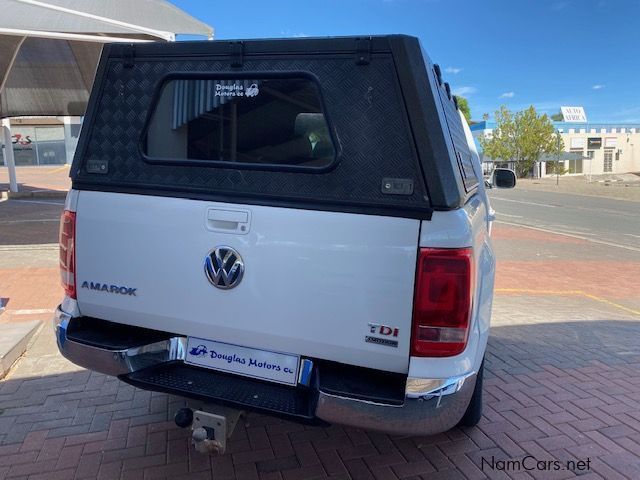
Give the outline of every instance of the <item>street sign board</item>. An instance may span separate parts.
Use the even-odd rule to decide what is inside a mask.
[[[562,112],[564,122],[579,123],[586,123],[587,121],[586,114],[583,107],[561,106],[561,114]]]
[[[602,146],[602,138],[600,137],[589,137],[587,143],[587,148],[590,149],[600,149]]]

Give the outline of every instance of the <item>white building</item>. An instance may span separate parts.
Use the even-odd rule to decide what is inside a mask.
[[[68,164],[72,162],[76,147],[81,126],[81,117],[15,117],[11,119],[12,146],[14,154],[14,159],[16,166],[58,165]],[[4,166],[4,152],[0,157],[0,166]],[[4,149],[3,139],[0,135],[0,147]]]
[[[561,162],[568,174],[591,174],[595,175],[606,174],[617,174],[633,172],[640,172],[640,124],[590,123],[576,123],[554,122],[554,126],[562,135],[566,154]],[[475,124],[470,127],[474,138],[489,137],[496,126],[495,122],[484,121]],[[546,166],[544,160],[534,169],[536,176],[546,176]],[[489,170],[493,165],[493,160],[480,153],[484,168]],[[477,140],[479,152],[483,151]]]

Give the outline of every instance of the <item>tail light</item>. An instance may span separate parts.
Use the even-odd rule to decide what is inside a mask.
[[[419,250],[414,303],[412,343],[412,355],[424,357],[441,357],[457,355],[463,351],[467,344],[472,308],[473,276],[473,253],[471,248],[455,249],[443,249],[423,248]]]
[[[60,256],[60,266],[61,282],[67,296],[76,299],[75,264],[75,241],[76,219],[76,213],[65,210],[61,217],[59,238]]]

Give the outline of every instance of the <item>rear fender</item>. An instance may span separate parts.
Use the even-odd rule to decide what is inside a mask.
[[[410,357],[409,366],[409,378],[444,378],[462,375],[478,371],[486,348],[489,332],[495,272],[495,259],[490,239],[487,233],[486,219],[487,215],[486,205],[476,194],[463,208],[444,212],[434,212],[431,221],[423,221],[421,226],[420,247],[443,248],[458,248],[473,247],[476,273],[472,315],[468,344],[464,351],[458,355],[450,357]]]

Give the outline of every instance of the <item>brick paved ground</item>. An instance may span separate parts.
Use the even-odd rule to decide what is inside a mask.
[[[63,207],[63,200],[13,200],[0,202],[0,301],[5,307],[5,311],[0,317],[0,323],[49,318],[60,297],[57,236],[60,214]]]
[[[16,176],[20,191],[48,190],[63,191],[69,190],[71,183],[69,177],[69,165],[57,165],[55,166],[30,166],[16,167]],[[0,165],[0,191],[9,190],[9,184],[8,171],[6,167]]]
[[[640,479],[640,313],[633,274],[640,266],[640,256],[633,253],[619,259],[597,246],[578,244],[578,240],[496,224],[495,242],[500,258],[492,335],[487,353],[484,417],[477,428],[456,430],[430,437],[395,437],[343,427],[307,427],[252,413],[237,427],[225,456],[212,458],[193,453],[187,431],[179,429],[169,420],[182,401],[166,395],[142,391],[100,374],[88,372],[67,362],[57,354],[50,325],[45,326],[28,352],[0,384],[0,478],[106,478],[282,479],[313,478],[468,478],[562,479],[576,476],[572,471],[493,471],[483,460],[519,460],[529,455],[538,460],[589,460],[589,469],[579,478]],[[20,261],[31,261],[25,269],[41,263],[55,272],[55,250],[48,252],[36,246],[35,254],[17,260],[0,251],[0,280],[14,274],[11,285],[22,282],[12,295],[13,305],[35,305],[52,308],[59,291],[56,280],[40,281],[33,296],[28,286],[29,271],[11,273]],[[561,258],[562,268],[551,268]],[[620,289],[608,287],[615,282]]]
[[[0,387],[0,478],[239,478],[291,479],[298,478],[508,478],[504,472],[483,467],[482,458],[512,460],[531,455],[539,460],[590,460],[589,478],[638,478],[640,474],[640,351],[637,340],[638,322],[632,316],[616,313],[593,300],[505,296],[496,298],[496,321],[487,355],[487,376],[485,386],[485,414],[478,428],[458,429],[432,437],[395,437],[336,426],[327,428],[307,427],[253,413],[237,428],[229,444],[229,453],[214,459],[193,453],[186,434],[169,421],[180,401],[166,395],[141,391],[106,376],[81,370],[57,355],[50,326],[41,332],[35,344]],[[511,478],[572,478],[573,472],[518,472],[511,472]],[[557,322],[560,315],[568,321]]]

